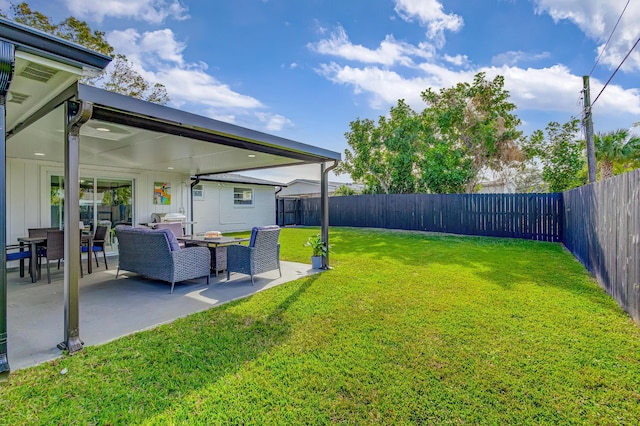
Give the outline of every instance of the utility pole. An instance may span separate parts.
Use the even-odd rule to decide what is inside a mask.
[[[583,118],[583,125],[585,126],[586,140],[587,159],[589,183],[596,183],[596,163],[595,150],[593,126],[590,96],[590,91],[589,76],[583,76],[584,105]]]

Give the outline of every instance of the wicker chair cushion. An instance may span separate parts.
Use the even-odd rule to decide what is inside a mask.
[[[171,251],[175,251],[180,250],[180,246],[173,232],[169,229],[153,229],[145,227],[140,227],[135,229],[139,232],[160,233],[165,234],[170,247]]]
[[[266,226],[256,227],[252,228],[252,231],[250,239],[249,247],[254,247],[255,245],[255,241],[257,233],[260,230],[275,229],[279,229],[279,226],[275,225],[268,225],[270,226]]]
[[[152,230],[152,232],[156,232],[163,233],[165,234],[169,243],[171,251],[176,251],[181,249],[179,248],[181,248],[175,235],[171,230],[172,229],[158,229],[156,230]]]

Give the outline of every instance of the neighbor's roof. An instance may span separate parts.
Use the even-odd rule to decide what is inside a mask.
[[[306,179],[296,179],[287,183],[286,186],[291,186],[298,183],[304,184],[315,185],[319,185],[321,184],[320,180]],[[340,182],[330,181],[327,183],[331,186],[339,187],[343,185],[350,186],[357,186],[361,184],[359,184]]]
[[[261,185],[270,186],[286,186],[285,184],[277,182],[236,174],[228,173],[224,174],[217,174],[213,175],[199,176],[202,181],[219,182],[238,183],[243,184]]]

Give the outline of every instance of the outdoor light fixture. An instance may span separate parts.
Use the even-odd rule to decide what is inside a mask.
[[[95,130],[103,132],[110,132],[110,129],[103,127],[96,127]]]
[[[34,155],[37,156],[45,156],[45,154],[40,152],[35,152]]]
[[[174,167],[168,167],[168,170],[174,170]]]
[[[254,154],[249,154],[248,157],[250,158],[254,158],[257,156]]]

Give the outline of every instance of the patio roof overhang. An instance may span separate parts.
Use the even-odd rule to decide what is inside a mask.
[[[75,83],[27,119],[8,129],[7,156],[16,158],[35,159],[35,153],[45,154],[39,158],[63,163],[64,142],[64,102],[87,102],[92,104],[92,116],[80,131],[80,164],[100,166],[106,163],[111,166],[158,171],[170,170],[194,176],[332,161],[339,161],[341,157],[339,153],[168,107],[148,102],[89,86]]]
[[[341,158],[339,153],[167,107],[147,102],[77,83],[82,76],[94,75],[109,64],[110,58],[25,26],[0,18],[0,101],[2,134],[0,163],[6,166],[6,157],[35,159],[35,153],[44,154],[44,159],[64,164],[66,182],[78,182],[79,165],[105,165],[156,171],[171,171],[195,176],[313,163],[320,163],[323,185],[328,183],[328,172]],[[65,338],[60,347],[73,352],[82,348],[79,336],[78,265],[74,262],[65,262]],[[2,260],[0,278],[0,378],[8,371],[6,323],[6,261]],[[73,259],[79,257],[79,228],[69,227],[65,231],[65,259]],[[65,223],[78,223],[79,213],[78,203],[65,203]],[[6,254],[6,214],[0,217],[0,249]],[[6,177],[3,173],[0,182],[0,211],[6,211]],[[79,199],[79,188],[75,185],[65,185],[65,200]],[[328,215],[323,214],[323,234],[328,244]],[[328,208],[324,199],[323,212]]]

